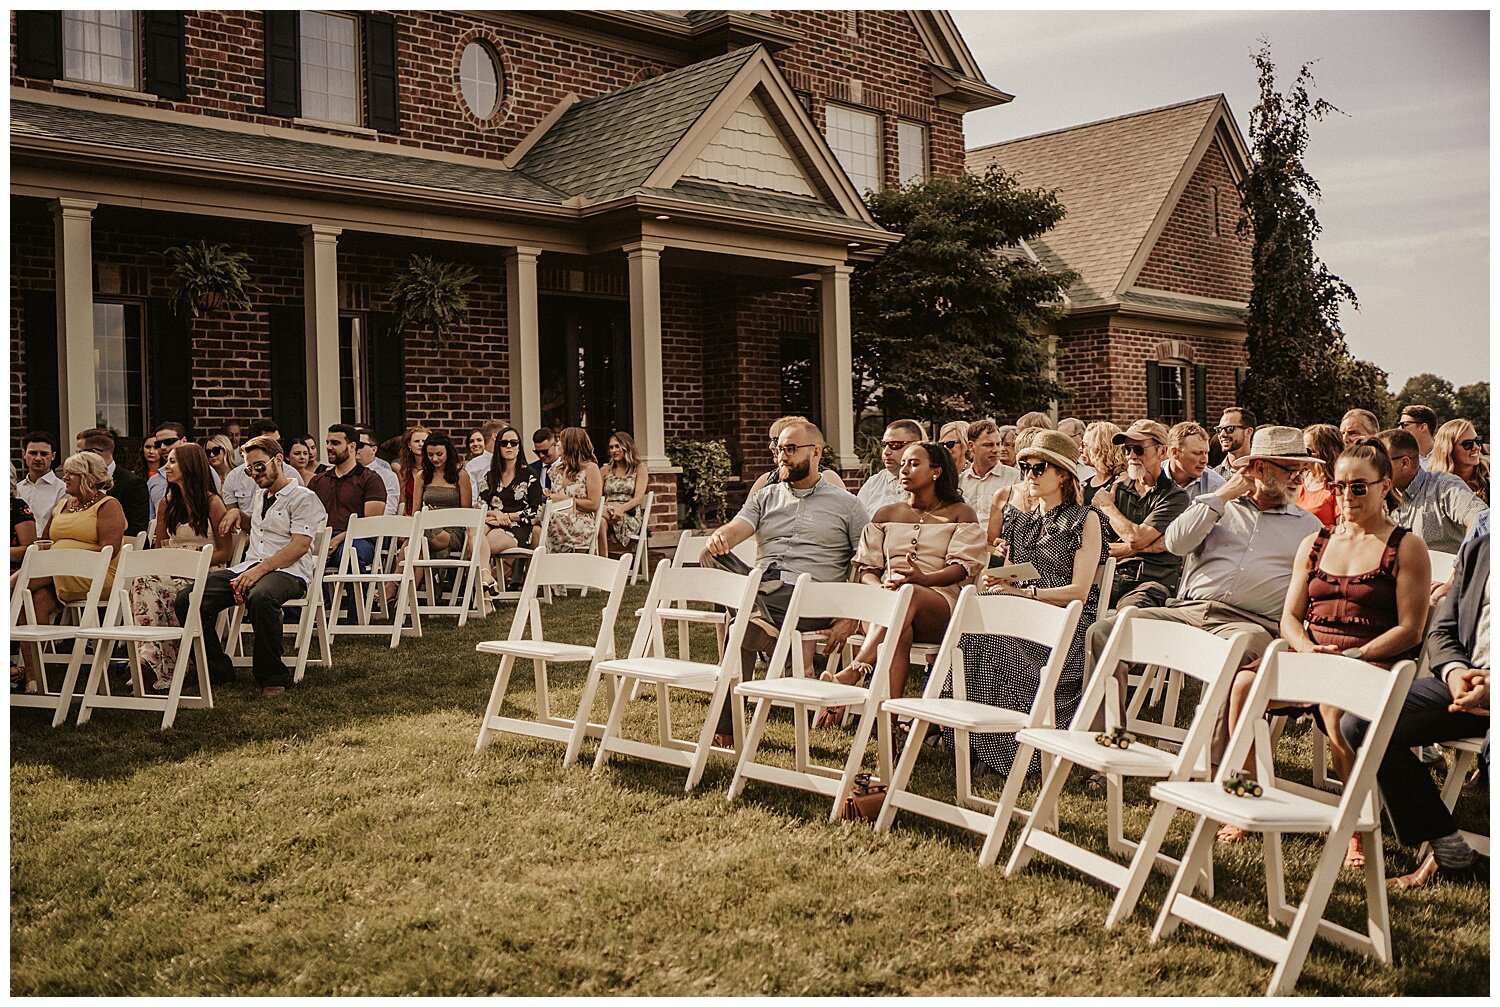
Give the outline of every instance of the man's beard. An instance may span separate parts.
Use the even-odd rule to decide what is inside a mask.
[[[807,478],[811,471],[811,459],[797,463],[783,462],[781,466],[781,481],[791,484],[799,482]]]

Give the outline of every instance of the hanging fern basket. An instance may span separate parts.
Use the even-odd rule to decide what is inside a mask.
[[[181,315],[185,309],[195,318],[227,306],[248,309],[250,305],[249,294],[257,289],[250,281],[247,266],[253,261],[247,253],[231,250],[227,244],[210,245],[201,239],[194,245],[168,247],[164,253],[173,265],[167,281],[171,295],[170,302],[174,313]]]
[[[413,325],[420,329],[429,329],[438,345],[446,345],[455,329],[467,320],[468,298],[466,288],[478,275],[473,269],[456,263],[438,262],[427,256],[413,255],[405,269],[396,276],[389,290],[390,301],[398,330]]]

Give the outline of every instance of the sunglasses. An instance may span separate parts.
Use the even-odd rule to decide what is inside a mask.
[[[883,449],[891,451],[902,451],[908,446],[917,442],[904,440],[888,440],[881,443]]]
[[[271,464],[268,460],[263,462],[246,463],[245,468],[246,472],[252,475],[263,474],[269,470]]]
[[[1040,478],[1046,471],[1049,466],[1048,462],[1037,462],[1033,463],[1023,462],[1018,462],[1016,466],[1024,476],[1030,475]]]
[[[940,444],[944,449],[951,452],[953,448],[961,443],[959,440],[953,439],[941,441]]]
[[[362,442],[364,441],[358,443],[357,447],[362,450],[365,449],[369,449],[373,450],[377,448],[377,444],[370,442]]]
[[[1483,441],[1477,437],[1456,442],[1458,446],[1467,451],[1471,451],[1483,446]]]
[[[182,438],[173,436],[175,437],[158,438],[154,445],[146,445],[149,447],[153,446],[159,448],[168,448],[178,443]]]
[[[205,450],[208,457],[217,457],[223,453],[223,447],[210,447]]]
[[[501,447],[519,447],[521,443],[519,439],[504,439],[497,442]]]
[[[1239,429],[1247,429],[1246,425],[1238,424],[1232,425],[1221,425],[1215,428],[1215,433],[1220,434],[1229,433]]]
[[[1367,494],[1371,486],[1379,485],[1379,481],[1356,481],[1346,482],[1334,481],[1329,484],[1335,493],[1339,495],[1349,494],[1356,497],[1362,497]]]
[[[1129,444],[1123,445],[1123,451],[1127,454],[1137,457],[1143,457],[1147,451],[1148,447],[1153,448],[1157,446],[1154,442],[1148,445],[1144,444]]]

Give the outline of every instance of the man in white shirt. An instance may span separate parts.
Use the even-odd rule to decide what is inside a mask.
[[[1438,425],[1436,412],[1427,406],[1419,404],[1409,404],[1402,407],[1398,426],[1412,435],[1417,442],[1419,451],[1419,465],[1424,470],[1429,470],[1433,452],[1435,431]]]
[[[398,513],[400,488],[399,481],[390,465],[384,460],[377,457],[376,452],[378,447],[373,434],[368,427],[359,427],[356,454],[356,462],[379,475],[385,487],[386,495],[384,514],[388,516]]]
[[[485,476],[492,464],[495,440],[500,430],[507,426],[504,420],[488,419],[481,425],[480,430],[484,443],[484,451],[473,459],[466,463],[464,467],[470,481],[473,501],[476,507],[480,506],[480,494]]]
[[[251,502],[257,491],[257,481],[246,469],[246,464],[241,464],[224,477],[220,490],[226,509],[218,530],[220,535],[229,535],[243,526]],[[280,431],[274,422],[269,420],[257,420],[250,423],[251,440],[269,436],[280,447]],[[284,458],[282,468],[289,480],[295,485],[302,486],[302,480],[294,468],[284,463]]]
[[[65,492],[64,483],[52,470],[57,455],[57,443],[53,434],[37,431],[27,432],[23,442],[23,454],[26,472],[24,477],[18,480],[16,494],[27,504],[35,518],[38,538],[45,538],[52,511]]]
[[[205,627],[204,640],[211,678],[215,683],[233,680],[234,668],[212,627],[219,613],[239,603],[244,605],[254,633],[252,672],[264,698],[280,696],[291,683],[290,672],[283,663],[283,631],[282,608],[287,602],[304,596],[314,571],[315,558],[310,547],[328,519],[323,505],[314,491],[290,481],[279,443],[273,438],[262,435],[244,443],[245,469],[258,487],[250,506],[250,538],[244,559],[239,565],[209,574],[200,610]],[[180,624],[186,623],[192,593],[184,589],[176,598],[175,609]]]
[[[901,457],[907,447],[922,440],[924,436],[921,426],[916,420],[900,419],[891,423],[886,429],[881,440],[883,469],[867,478],[861,486],[857,495],[858,499],[871,517],[884,506],[905,500],[905,494],[899,479]]]
[[[959,478],[960,490],[966,502],[975,510],[982,528],[987,528],[994,495],[1002,489],[1007,489],[1020,481],[1020,470],[1000,462],[1001,436],[998,426],[993,420],[986,418],[969,425],[969,449],[972,460],[970,467],[961,472]]]
[[[1168,453],[1165,469],[1176,484],[1186,492],[1190,502],[1203,495],[1213,493],[1226,484],[1225,478],[1208,466],[1209,456],[1209,440],[1207,432],[1196,422],[1186,421],[1175,425],[1169,430]]]

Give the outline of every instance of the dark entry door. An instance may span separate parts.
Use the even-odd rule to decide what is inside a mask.
[[[594,298],[543,297],[540,308],[541,421],[554,429],[578,425],[586,429],[601,461],[611,433],[618,429],[633,433],[628,306],[624,301]]]

